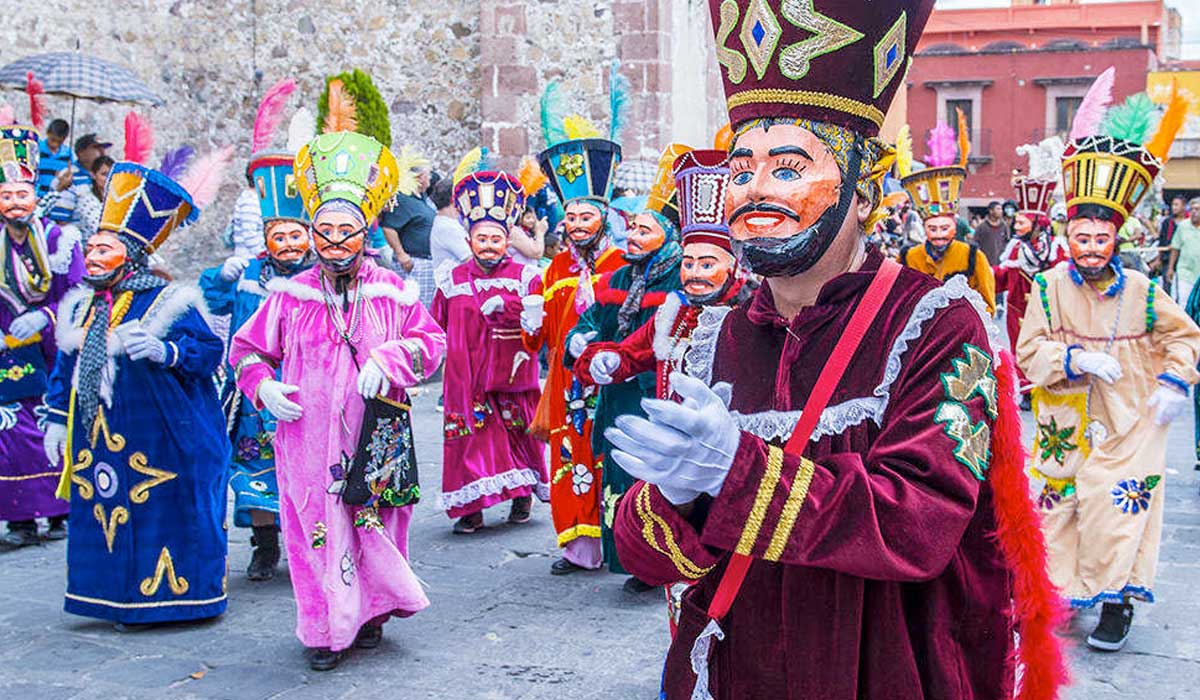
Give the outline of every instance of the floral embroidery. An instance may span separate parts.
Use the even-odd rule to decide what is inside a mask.
[[[591,386],[584,387],[578,379],[574,378],[568,388],[564,393],[566,400],[566,412],[568,424],[578,435],[583,435],[585,426],[588,421],[592,420],[594,416],[598,398],[595,387]]]
[[[992,358],[979,347],[964,342],[963,349],[966,357],[952,360],[952,371],[941,374],[941,381],[947,397],[957,402],[964,403],[977,394],[984,399],[987,413],[994,420],[997,416],[996,382],[992,369]]]
[[[311,536],[312,546],[313,549],[319,549],[324,547],[326,543],[327,527],[323,522],[319,521],[315,523]]]
[[[444,421],[444,437],[447,439],[453,439],[469,435],[470,431],[466,424],[465,418],[460,414],[446,413]]]
[[[527,422],[524,416],[524,412],[518,403],[508,398],[497,398],[496,402],[500,417],[506,428],[518,431],[524,430],[527,426]]]
[[[1056,505],[1060,503],[1062,499],[1062,495],[1047,483],[1043,488],[1037,500],[1037,504],[1043,511],[1051,511]]]
[[[1079,448],[1072,440],[1076,429],[1072,426],[1059,429],[1056,419],[1052,417],[1049,423],[1038,423],[1038,433],[1037,446],[1040,451],[1040,459],[1044,461],[1052,457],[1058,464],[1063,465],[1066,454]]]
[[[559,166],[556,168],[555,173],[566,180],[568,183],[572,183],[584,173],[584,157],[582,153],[565,154],[560,160]]]
[[[6,381],[18,381],[36,373],[37,371],[30,362],[23,365],[14,365],[8,368],[6,371],[0,372],[0,382]]]
[[[261,460],[274,460],[273,444],[274,432],[261,431],[255,435],[242,437],[237,444],[238,459],[242,461]]]
[[[594,477],[591,471],[586,465],[579,463],[575,463],[571,469],[572,479],[572,490],[577,495],[583,495],[590,492],[594,481]]]
[[[1158,475],[1150,475],[1143,482],[1136,479],[1126,479],[1117,483],[1111,491],[1113,498],[1113,504],[1126,514],[1137,514],[1150,508],[1151,492],[1157,485],[1162,477]]]
[[[384,529],[376,507],[372,506],[358,510],[355,514],[354,526],[360,528],[371,531],[382,533]]]
[[[954,455],[957,460],[969,468],[977,479],[984,480],[984,473],[988,468],[990,457],[990,427],[983,421],[972,423],[966,407],[961,403],[954,401],[940,403],[934,418],[935,422],[943,425],[944,433],[956,442]]]
[[[615,517],[620,500],[624,493],[614,493],[611,485],[605,485],[602,498],[602,515],[605,526],[611,530],[613,528]]]

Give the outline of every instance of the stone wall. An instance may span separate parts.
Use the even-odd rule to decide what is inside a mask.
[[[229,143],[237,148],[232,176],[196,226],[175,236],[163,252],[174,272],[188,278],[225,255],[218,242],[241,184],[255,108],[262,92],[282,77],[295,77],[299,87],[290,108],[306,105],[313,109],[325,75],[356,67],[369,72],[391,107],[394,145],[409,143],[430,157],[438,170],[452,169],[462,153],[481,142],[499,152],[506,166],[543,147],[537,116],[539,95],[547,80],[561,78],[576,107],[602,125],[608,124],[607,71],[612,58],[619,57],[634,89],[634,109],[623,137],[627,159],[656,160],[658,149],[675,135],[676,92],[693,104],[709,104],[708,114],[691,116],[687,133],[714,132],[721,112],[704,0],[529,0],[525,2],[465,0],[354,2],[346,0],[226,0],[219,3],[189,0],[39,0],[37,10],[0,27],[0,45],[7,60],[33,53],[76,48],[129,67],[167,100],[163,107],[140,109],[152,119],[157,134],[153,163],[167,150],[189,142],[202,152]],[[94,131],[117,144],[112,155],[120,157],[126,106],[76,103],[75,134]],[[707,63],[682,71],[673,64],[672,16],[691,16],[689,43],[704,42]],[[70,118],[70,100],[49,98],[49,117]],[[4,96],[24,116],[24,95],[8,91]]]

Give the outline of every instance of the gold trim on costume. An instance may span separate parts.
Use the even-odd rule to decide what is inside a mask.
[[[119,603],[96,598],[81,596],[67,592],[64,597],[73,600],[90,604],[102,605],[115,608],[126,609],[138,609],[174,606],[196,606],[212,604],[225,600],[227,596],[223,594],[217,597],[203,600],[190,600],[158,601],[138,603]]]
[[[649,485],[645,485],[639,492],[635,502],[636,511],[643,524],[642,533],[644,540],[656,551],[670,559],[680,574],[691,580],[699,580],[715,567],[700,567],[690,560],[679,547],[667,522],[654,512],[650,501]],[[657,544],[654,529],[656,525],[662,530],[665,550]]]
[[[601,529],[599,525],[579,524],[560,532],[557,536],[557,545],[561,547],[573,540],[583,536],[591,537],[599,539],[601,536]]]
[[[21,481],[39,478],[55,477],[57,478],[61,477],[61,471],[54,472],[45,472],[36,474],[17,476],[0,476],[0,481]]]
[[[781,477],[784,458],[784,453],[782,449],[773,445],[768,445],[766,472],[760,484],[753,503],[746,526],[742,533],[735,551],[745,556],[749,556],[754,547],[779,481]]]
[[[768,546],[764,554],[764,559],[777,562],[783,553],[808,492],[815,470],[815,464],[807,458],[801,457],[800,465],[793,482],[775,530]]]
[[[177,596],[184,595],[189,589],[188,581],[183,577],[176,575],[169,549],[164,546],[157,561],[153,577],[148,577],[142,580],[139,587],[140,592],[146,597],[150,597],[156,594],[164,578],[164,576],[172,593]]]
[[[137,504],[144,504],[148,499],[150,489],[176,478],[178,474],[168,471],[154,468],[148,465],[146,456],[140,452],[136,452],[130,456],[128,463],[131,469],[136,472],[152,477],[133,486],[129,492],[130,501]]]
[[[107,423],[103,406],[99,406],[97,412],[96,418],[92,427],[91,442],[91,447],[94,449],[98,443],[99,437],[102,431],[107,449],[112,452],[122,452],[126,444],[125,438],[120,434],[111,432]]]
[[[832,109],[850,114],[867,120],[881,127],[885,116],[882,111],[871,105],[843,96],[820,92],[777,88],[760,88],[733,93],[727,98],[727,106],[731,110],[744,105],[757,103],[768,104],[797,104]]]
[[[94,516],[100,525],[104,535],[108,552],[112,554],[117,527],[122,524],[129,523],[129,511],[122,506],[115,506],[111,512],[106,518],[104,505],[97,503],[93,509]]]
[[[87,469],[91,467],[94,459],[92,451],[85,449],[80,451],[77,457],[69,467],[70,471],[70,482],[74,484],[78,487],[79,496],[84,500],[91,500],[94,495],[94,489],[90,481],[82,477],[78,476],[78,472]]]

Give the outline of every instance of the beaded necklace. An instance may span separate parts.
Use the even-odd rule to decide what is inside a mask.
[[[360,328],[363,310],[362,284],[355,283],[354,299],[349,309],[350,315],[348,323],[342,312],[337,308],[337,304],[332,291],[328,287],[325,277],[321,275],[319,279],[324,302],[328,315],[335,329],[348,346],[352,357],[357,368],[357,349],[354,344],[353,340]]]

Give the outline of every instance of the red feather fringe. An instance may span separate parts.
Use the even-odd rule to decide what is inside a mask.
[[[35,78],[33,72],[31,71],[27,73],[27,81],[26,90],[30,103],[30,120],[32,125],[40,131],[43,129],[45,112],[44,97],[44,88],[43,83]]]
[[[1050,580],[1047,569],[1045,539],[1030,495],[1028,479],[1024,470],[1026,458],[1016,397],[1015,363],[1011,352],[1002,350],[996,374],[999,411],[992,438],[992,459],[988,477],[994,494],[998,544],[1012,573],[1014,613],[1020,643],[1014,654],[1020,673],[1017,692],[1011,696],[1019,700],[1053,700],[1058,697],[1060,688],[1069,681],[1069,672],[1064,659],[1063,642],[1055,633],[1066,620],[1066,610],[1059,592]]]

